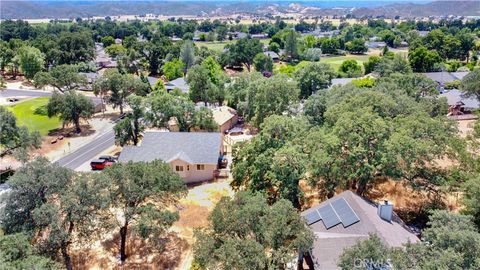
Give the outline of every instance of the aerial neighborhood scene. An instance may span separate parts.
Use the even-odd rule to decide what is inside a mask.
[[[0,0],[0,270],[74,270],[129,269],[162,270],[352,270],[480,270],[480,0],[439,1],[435,0],[303,0],[297,1],[209,0],[86,0]]]

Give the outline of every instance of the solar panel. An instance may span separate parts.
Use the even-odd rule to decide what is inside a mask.
[[[338,215],[344,227],[347,227],[359,221],[360,220],[356,214],[351,208],[345,200],[343,197],[332,202],[331,204],[335,211]]]
[[[341,222],[340,220],[334,211],[331,205],[329,204],[322,207],[317,210],[319,213],[326,228],[327,229],[328,229],[340,223]]]
[[[303,217],[306,219],[307,225],[310,225],[320,220],[321,218],[317,211],[315,210],[312,211]]]

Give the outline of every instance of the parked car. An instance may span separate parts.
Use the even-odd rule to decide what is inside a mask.
[[[108,155],[104,156],[100,156],[98,159],[102,160],[106,160],[110,162],[117,162],[117,158],[113,156],[109,156]]]
[[[97,160],[92,160],[90,164],[92,170],[102,170],[108,167],[110,167],[112,166],[114,162],[109,161],[105,159],[95,159]]]

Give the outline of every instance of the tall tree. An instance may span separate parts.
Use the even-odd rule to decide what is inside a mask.
[[[51,97],[47,105],[48,115],[49,117],[58,116],[65,123],[73,123],[75,127],[77,134],[81,132],[80,120],[83,119],[85,120],[90,118],[94,112],[94,105],[92,101],[87,97],[81,94],[77,94],[76,92],[72,91],[62,94],[56,91]]]
[[[84,174],[76,175],[70,170],[51,163],[44,158],[38,158],[19,169],[7,182],[13,190],[7,195],[6,202],[5,215],[2,219],[2,224],[8,233],[23,232],[35,237],[35,246],[42,254],[54,258],[60,253],[66,269],[73,269],[69,249],[72,244],[88,241],[94,238],[95,233],[100,233],[98,225],[97,215],[108,202],[103,194],[107,194],[104,186],[105,182],[100,179],[100,175],[95,179],[93,174]]]
[[[288,30],[285,37],[285,52],[289,58],[290,60],[295,59],[298,55],[298,46],[297,33],[293,30]]]
[[[78,66],[74,65],[59,65],[52,68],[47,72],[39,72],[35,74],[34,78],[34,83],[36,87],[44,87],[48,85],[52,86],[57,90],[61,92],[72,90],[76,88],[80,85],[85,85],[87,82],[86,77],[80,74],[79,73]]]
[[[173,80],[180,77],[183,77],[184,73],[183,74],[184,67],[184,63],[177,59],[173,59],[172,61],[169,61],[164,64],[162,68],[162,72],[168,80]]]
[[[13,152],[19,155],[16,155],[25,159],[28,155],[28,151],[32,148],[39,148],[41,144],[41,137],[38,131],[29,132],[27,128],[23,126],[18,126],[14,114],[9,111],[6,107],[0,105],[0,128],[1,132],[0,137],[0,157],[3,157]]]
[[[263,47],[258,39],[243,38],[243,39],[238,40],[234,43],[229,44],[225,46],[226,51],[223,53],[222,57],[224,60],[222,61],[224,65],[239,66],[245,65],[248,71],[251,71],[251,66],[253,63],[254,56],[263,51]]]
[[[167,209],[176,203],[186,192],[186,188],[180,176],[171,169],[170,166],[162,161],[157,160],[147,163],[142,162],[136,163],[131,162],[123,164],[116,164],[103,172],[112,184],[110,190],[112,207],[119,209],[119,214],[114,216],[116,226],[119,226],[120,240],[120,259],[123,263],[127,258],[126,248],[128,232],[132,228],[137,231],[141,237],[145,239],[158,240],[165,232],[178,218],[178,214]]]
[[[436,64],[440,63],[441,59],[439,55],[436,51],[430,51],[426,48],[422,46],[410,52],[408,58],[413,71],[418,72],[429,72],[434,71]]]
[[[301,98],[307,98],[314,93],[322,89],[327,89],[331,84],[331,80],[335,77],[335,73],[329,64],[321,63],[311,63],[301,68],[295,72],[295,76],[298,82],[300,90],[300,94]]]
[[[101,77],[94,82],[93,87],[94,93],[102,97],[106,97],[108,103],[112,104],[113,108],[119,108],[122,115],[123,111],[127,97],[135,92],[138,95],[145,95],[150,91],[150,87],[139,79],[134,78],[131,74],[122,74],[117,71],[119,70],[107,70]]]
[[[92,36],[90,32],[83,31],[85,32],[61,32],[58,38],[58,48],[60,53],[59,56],[59,64],[76,64],[80,62],[87,62],[93,59],[94,55],[94,44]]]
[[[362,71],[361,67],[357,62],[355,59],[351,59],[343,61],[339,68],[339,74],[343,77],[350,77],[348,78],[354,77],[358,77],[362,76]]]
[[[15,57],[19,63],[20,68],[24,75],[27,80],[32,80],[35,75],[38,72],[43,68],[44,62],[44,55],[36,48],[28,46],[24,46],[17,51],[17,55]]]
[[[475,96],[479,101],[480,99],[480,69],[475,69],[475,70],[466,75],[462,80],[460,88],[467,94],[471,96]]]
[[[181,48],[180,55],[180,60],[184,63],[187,70],[194,64],[195,60],[195,51],[193,42],[189,41],[185,41]]]
[[[235,150],[232,168],[233,181],[231,184],[236,190],[245,189],[254,192],[260,192],[266,195],[269,202],[274,202],[280,199],[285,199],[290,200],[295,207],[300,208],[303,194],[299,186],[299,181],[304,178],[304,174],[305,170],[304,165],[306,161],[298,144],[292,143],[297,140],[300,140],[308,125],[303,118],[295,119],[285,116],[269,116],[262,125],[260,134],[250,142]]]
[[[305,226],[304,222],[297,212],[287,200],[281,200],[271,205],[267,204],[265,198],[260,195],[251,195],[245,192],[236,193],[235,198],[222,198],[210,215],[209,219],[211,224],[208,228],[198,231],[196,235],[197,240],[193,248],[195,261],[202,267],[206,269],[224,268],[229,269],[287,269],[287,265],[291,263],[298,254],[298,250],[307,250],[311,247],[314,237],[311,231]]]
[[[189,85],[189,95],[191,100],[195,102],[203,101],[206,106],[210,100],[214,100],[209,94],[211,89],[215,87],[210,78],[210,73],[208,69],[202,65],[194,65],[189,71],[187,75],[186,79]]]
[[[254,66],[256,71],[261,72],[272,72],[273,70],[273,61],[270,56],[266,55],[263,53],[259,53],[254,57],[253,62]]]
[[[124,119],[120,121],[116,124],[114,128],[115,134],[115,141],[117,145],[123,146],[130,143],[133,143],[133,145],[137,145],[139,141],[142,132],[145,128],[142,119],[145,115],[144,105],[145,105],[141,97],[133,95],[127,98],[127,103],[132,111],[127,113]]]

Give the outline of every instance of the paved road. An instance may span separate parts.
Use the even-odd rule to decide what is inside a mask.
[[[53,92],[41,90],[28,90],[8,89],[3,89],[5,90],[0,90],[0,97],[6,98],[17,97],[33,97],[31,98],[38,97],[42,97],[51,96]],[[91,100],[96,104],[101,102],[101,101],[100,97],[96,97],[90,96]]]
[[[114,134],[113,130],[110,130],[98,136],[91,141],[75,151],[63,157],[56,161],[59,165],[72,169],[76,169],[86,162],[98,157],[99,153],[103,152],[105,150],[114,145]],[[6,98],[23,96],[21,97],[42,97],[51,96],[52,92],[48,91],[38,90],[26,90],[8,89],[0,91],[0,97]],[[91,97],[92,101],[100,102],[100,98],[96,97]]]
[[[104,151],[110,147],[114,145],[114,134],[113,130],[111,130],[98,136],[91,141],[75,151],[63,157],[56,161],[60,165],[64,167],[72,169],[76,169],[86,162],[96,158],[98,158],[98,154]]]
[[[25,90],[7,89],[3,89],[5,90],[0,90],[0,97],[8,98],[13,97],[21,96],[34,97],[39,97],[50,96],[52,93],[48,91],[38,90]]]

